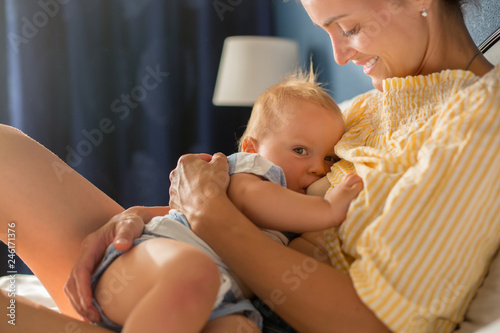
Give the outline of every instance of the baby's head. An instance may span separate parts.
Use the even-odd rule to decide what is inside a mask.
[[[282,82],[266,90],[259,98],[255,104],[245,132],[240,140],[239,151],[258,153],[279,166],[284,170],[289,189],[301,192],[314,181],[326,174],[336,159],[334,152],[334,146],[345,132],[345,127],[341,112],[333,99],[316,81],[316,77],[313,72],[306,74],[299,71]]]

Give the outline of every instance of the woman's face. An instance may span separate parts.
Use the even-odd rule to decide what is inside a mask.
[[[325,30],[331,38],[335,60],[339,65],[343,65],[351,61],[357,65],[363,66],[364,73],[372,78],[373,86],[381,91],[381,81],[388,78],[420,74],[428,46],[428,26],[425,18],[421,15],[422,7],[421,2],[405,0],[302,0],[303,5],[313,22]]]

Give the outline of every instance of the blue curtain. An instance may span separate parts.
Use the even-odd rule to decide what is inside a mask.
[[[235,138],[240,135],[251,110],[247,108],[214,107],[211,102],[224,37],[232,35],[271,35],[271,3],[267,0],[0,0],[0,122],[19,128],[55,153],[90,181],[125,207],[136,205],[168,205],[169,172],[175,167],[179,155],[190,152],[231,153],[235,150]],[[0,243],[0,253],[6,254],[5,246]],[[7,271],[2,262],[0,276]]]
[[[234,152],[236,138],[248,117],[250,109],[213,107],[211,101],[224,37],[232,35],[271,35],[271,3],[264,0],[0,0],[0,14],[4,19],[0,40],[5,46],[0,57],[2,79],[0,121],[19,128],[46,146],[93,183],[124,206],[139,205],[163,205],[168,203],[168,176],[180,155],[187,152]]]

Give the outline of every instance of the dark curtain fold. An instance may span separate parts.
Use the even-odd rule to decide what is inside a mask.
[[[215,108],[211,102],[224,37],[232,35],[271,35],[271,3],[266,0],[241,1],[205,0],[0,0],[0,13],[4,18],[2,40],[6,51],[0,56],[2,77],[0,121],[18,127],[50,149],[88,179],[124,206],[139,205],[163,205],[168,203],[168,175],[180,155],[187,152],[234,152],[236,139],[249,115],[249,108]]]

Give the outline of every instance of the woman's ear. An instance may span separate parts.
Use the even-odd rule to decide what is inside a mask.
[[[425,18],[427,17],[429,11],[431,11],[431,12],[436,10],[433,6],[434,1],[432,0],[416,0],[415,3],[416,9],[420,14],[422,16]]]
[[[257,140],[251,137],[245,137],[242,143],[242,152],[253,153],[257,153],[258,151],[258,145]]]

